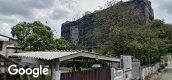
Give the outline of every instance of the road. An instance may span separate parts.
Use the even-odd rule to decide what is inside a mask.
[[[164,72],[161,73],[161,80],[172,80],[172,64],[168,66],[164,71]]]

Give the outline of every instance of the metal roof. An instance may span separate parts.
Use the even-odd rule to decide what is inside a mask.
[[[38,59],[47,60],[59,59],[59,61],[62,61],[78,57],[83,57],[97,59],[109,61],[116,62],[120,62],[120,59],[107,57],[103,56],[96,55],[92,53],[88,52],[76,51],[59,51],[55,52],[31,52],[19,53],[15,53],[9,56],[27,57],[34,58]]]
[[[1,36],[0,37],[0,41],[9,41],[9,38],[8,38]]]
[[[0,36],[10,39],[17,41],[17,38],[12,37],[1,34],[0,35]]]

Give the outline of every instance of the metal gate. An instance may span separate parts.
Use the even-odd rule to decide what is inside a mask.
[[[74,72],[68,73],[62,73],[61,76],[61,80],[111,80],[111,76],[110,69],[108,68],[100,68],[96,69],[83,71]]]

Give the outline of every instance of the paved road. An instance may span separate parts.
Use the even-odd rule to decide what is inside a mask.
[[[161,75],[161,80],[172,80],[172,69],[166,69]]]
[[[167,67],[165,71],[161,74],[161,80],[172,80],[172,65],[171,65]]]

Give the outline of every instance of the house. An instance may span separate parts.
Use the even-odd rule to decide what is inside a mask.
[[[18,40],[4,35],[0,34],[0,77],[1,75],[0,80],[7,80],[7,67],[12,64],[18,64],[13,60],[8,58],[8,57],[10,54],[8,53],[14,53],[18,52],[19,47],[18,49],[17,45],[18,47]]]
[[[19,49],[18,46],[18,40],[14,38],[0,34],[0,55],[2,55],[6,57],[11,54],[8,53],[13,53],[18,51],[15,51]]]
[[[1,36],[0,37],[0,54],[4,56],[6,55],[6,50],[7,42],[10,40],[8,38]]]

